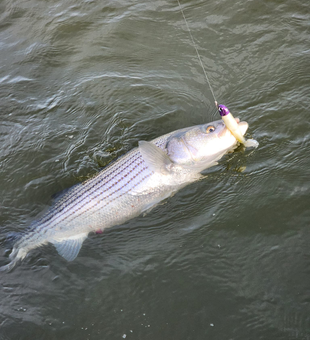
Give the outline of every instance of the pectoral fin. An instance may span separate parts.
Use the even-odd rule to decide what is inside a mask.
[[[81,248],[83,242],[87,237],[88,233],[82,233],[84,234],[79,234],[75,236],[61,240],[62,241],[54,241],[52,242],[56,248],[59,254],[64,257],[67,261],[73,261],[77,256]]]
[[[139,150],[144,160],[147,165],[152,171],[164,174],[169,172],[169,167],[173,164],[170,159],[165,152],[154,144],[149,142],[143,141],[139,141]]]

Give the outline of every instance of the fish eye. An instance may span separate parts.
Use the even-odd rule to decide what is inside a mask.
[[[211,125],[206,128],[206,132],[207,134],[211,132],[214,132],[215,131],[215,127]]]

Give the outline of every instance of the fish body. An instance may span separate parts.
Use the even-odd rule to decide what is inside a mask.
[[[94,177],[72,188],[60,199],[16,241],[9,257],[11,262],[0,268],[0,270],[11,270],[19,260],[23,259],[30,250],[51,242],[56,248],[59,254],[71,262],[78,254],[83,242],[90,232],[100,232],[109,227],[122,224],[128,220],[141,214],[186,185],[199,179],[203,170],[215,164],[226,153],[236,146],[237,141],[221,120],[211,123],[178,130],[157,138],[149,142],[139,142],[139,147],[135,148],[105,168]],[[236,119],[243,134],[247,131],[248,124]]]

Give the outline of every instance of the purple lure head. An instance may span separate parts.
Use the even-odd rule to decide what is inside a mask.
[[[218,110],[220,114],[222,117],[228,115],[230,112],[226,106],[224,105],[220,105],[222,104],[218,105]]]

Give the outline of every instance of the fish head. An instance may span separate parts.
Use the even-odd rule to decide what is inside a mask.
[[[237,143],[237,140],[227,128],[222,120],[218,120],[210,123],[196,126],[180,130],[171,135],[166,145],[167,154],[172,162],[179,165],[187,167],[193,167],[206,168],[212,165],[226,153],[235,147]],[[243,135],[246,133],[248,126],[248,122],[241,122],[237,117],[236,120]]]

